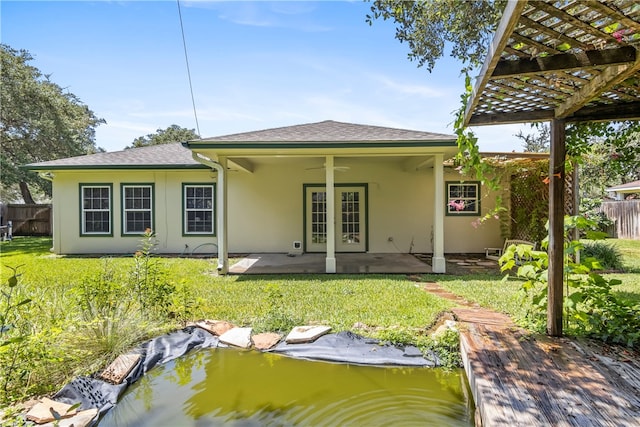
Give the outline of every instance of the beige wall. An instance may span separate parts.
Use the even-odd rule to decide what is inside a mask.
[[[88,253],[134,253],[140,243],[139,237],[120,236],[121,216],[120,183],[155,183],[155,229],[159,244],[156,250],[160,253],[183,253],[187,244],[190,251],[201,244],[216,242],[216,237],[196,236],[182,236],[182,183],[215,182],[215,174],[209,171],[126,171],[107,172],[56,172],[54,182],[54,252],[67,254]],[[323,184],[325,177],[322,158],[253,159],[255,172],[228,171],[228,236],[230,253],[266,252],[291,252],[293,241],[303,241],[303,184]],[[428,253],[432,251],[433,195],[434,176],[432,168],[408,172],[403,169],[405,159],[380,157],[361,159],[336,157],[336,165],[347,165],[350,169],[335,171],[335,183],[364,183],[368,184],[369,232],[369,251],[375,253],[399,252]],[[79,183],[113,183],[113,237],[96,237],[80,236]],[[498,221],[492,220],[475,228],[471,225],[478,217],[453,217],[445,216],[445,253],[482,252],[486,246],[502,247]],[[493,207],[494,199],[483,190],[482,208],[483,214]],[[445,181],[459,181],[458,173],[445,168]]]
[[[53,185],[54,252],[64,254],[134,253],[138,249],[140,242],[140,236],[121,236],[121,204],[120,183],[155,183],[155,230],[158,242],[157,253],[183,253],[187,244],[190,250],[204,243],[212,242],[212,237],[194,236],[182,237],[182,183],[196,182],[201,183],[213,182],[212,173],[207,171],[139,171],[124,170],[120,171],[56,172]],[[96,183],[113,185],[113,237],[80,236],[80,204],[79,183],[87,184]]]
[[[462,216],[458,217],[450,216],[445,216],[445,228],[444,232],[445,244],[445,253],[484,253],[486,247],[503,247],[504,240],[501,236],[500,225],[499,221],[493,218],[482,222],[478,221],[480,217],[468,216]],[[481,186],[481,216],[483,217],[494,209],[496,199],[495,194],[490,194],[484,186]],[[445,181],[461,181],[460,174],[456,171],[449,168],[445,168]],[[474,181],[472,178],[467,181]]]

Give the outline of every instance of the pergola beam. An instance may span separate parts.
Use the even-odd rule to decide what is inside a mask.
[[[597,28],[593,27],[568,13],[563,10],[557,9],[554,6],[543,1],[535,2],[535,7],[562,21],[569,23],[575,27],[596,38],[603,39],[607,41],[617,43],[617,40],[612,35],[602,31]]]
[[[596,122],[626,120],[640,120],[640,102],[629,102],[622,104],[600,105],[585,107],[566,117],[565,120],[567,123],[588,122]],[[547,121],[554,118],[554,112],[551,110],[538,110],[534,111],[509,112],[507,113],[502,112],[487,114],[473,115],[469,122],[469,126],[495,125],[543,121]]]
[[[636,49],[631,46],[624,46],[616,49],[593,50],[577,53],[562,53],[544,57],[526,58],[515,60],[500,60],[497,64],[492,74],[491,78],[496,78],[522,76],[538,74],[546,72],[563,71],[569,71],[600,66],[616,65],[633,63],[636,59]]]
[[[601,121],[632,120],[640,120],[640,102],[631,102],[623,104],[601,105],[583,108],[567,118],[567,122],[583,122],[590,121],[594,122]]]
[[[545,26],[530,18],[524,15],[523,15],[519,21],[527,26],[561,41],[568,44],[573,48],[578,47],[584,50],[587,50],[587,45],[580,41],[572,38],[549,27]]]
[[[506,6],[503,17],[509,17],[506,19],[502,19],[496,31],[496,33],[487,53],[487,58],[491,59],[484,63],[470,99],[465,110],[465,123],[468,123],[468,119],[479,101],[483,90],[490,78],[492,73],[500,58],[500,55],[508,44],[509,38],[516,26],[521,13],[524,9],[526,5],[527,1],[509,1]]]
[[[607,91],[619,83],[625,80],[640,69],[640,55],[635,54],[636,56],[634,64],[616,65],[612,66],[606,69],[599,75],[595,77],[574,94],[566,99],[563,104],[555,109],[555,114],[556,118],[561,118],[566,117],[577,111],[599,95]]]

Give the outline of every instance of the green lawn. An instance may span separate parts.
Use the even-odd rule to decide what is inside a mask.
[[[75,375],[95,372],[117,355],[139,342],[197,319],[227,320],[241,326],[253,326],[257,331],[276,330],[287,332],[291,326],[305,324],[328,324],[334,331],[353,330],[356,323],[360,334],[398,342],[418,342],[441,314],[452,306],[451,302],[424,292],[403,275],[340,275],[232,276],[220,277],[216,275],[216,260],[156,257],[145,260],[133,256],[111,257],[61,257],[50,254],[51,239],[16,237],[13,241],[0,243],[0,277],[4,291],[13,267],[19,267],[18,294],[13,296],[14,303],[24,298],[31,298],[32,302],[20,307],[15,322],[30,334],[28,342],[20,344],[19,356],[30,378],[27,384],[16,379],[13,383],[23,394],[16,390],[4,400],[51,392]],[[144,300],[138,298],[140,286],[134,277],[142,271],[141,263],[151,261],[158,272],[152,281],[144,285],[152,298]],[[0,353],[0,371],[8,365],[7,353]],[[6,300],[0,300],[0,309],[6,306]]]
[[[486,275],[461,277],[457,276],[434,276],[427,276],[427,279],[440,282],[441,286],[453,292],[481,305],[511,315],[515,320],[523,318],[529,306],[523,298],[521,290],[521,280],[511,277],[506,281],[502,281],[502,276],[494,276]],[[625,268],[625,273],[607,274],[602,275],[608,279],[615,278],[621,280],[622,284],[615,286],[615,294],[631,302],[640,303],[640,240],[607,239],[607,243],[615,245],[620,251],[623,257],[623,264]]]
[[[76,375],[96,372],[117,355],[140,342],[198,319],[226,320],[241,326],[253,326],[256,331],[275,330],[285,331],[297,324],[328,324],[335,331],[352,330],[365,335],[398,342],[424,344],[424,334],[441,313],[451,308],[452,302],[426,293],[403,275],[350,275],[216,276],[216,260],[207,259],[123,256],[119,257],[59,257],[50,253],[51,240],[44,238],[16,238],[12,242],[0,242],[0,282],[3,292],[13,292],[11,305],[29,297],[31,302],[7,313],[7,297],[0,297],[0,314],[8,319],[1,324],[12,327],[11,334],[20,331],[28,339],[0,348],[0,403],[53,392]],[[522,298],[520,280],[513,278],[503,281],[499,275],[454,276],[450,275],[425,275],[424,279],[439,282],[443,287],[482,305],[511,315],[516,319],[523,318],[529,306]],[[623,281],[617,288],[618,295],[640,303],[640,241],[611,240],[623,254],[627,273],[607,275]],[[18,285],[13,288],[7,286],[13,270],[8,267],[19,267]]]

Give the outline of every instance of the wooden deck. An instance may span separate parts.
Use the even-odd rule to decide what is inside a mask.
[[[544,336],[533,336],[514,326],[507,316],[478,308],[467,307],[454,309],[454,314],[461,325],[461,347],[464,364],[477,408],[476,424],[486,426],[640,426],[640,359],[638,353],[632,353],[622,348],[602,346],[589,341],[578,341],[566,338],[552,338]]]

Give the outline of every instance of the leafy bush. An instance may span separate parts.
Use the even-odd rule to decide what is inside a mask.
[[[434,352],[438,357],[440,366],[446,369],[453,369],[462,367],[462,359],[460,351],[460,336],[458,330],[448,328],[443,332],[434,337],[430,337],[426,336],[419,340],[418,341],[418,348],[424,353]]]
[[[267,310],[264,315],[260,317],[253,322],[253,327],[256,332],[285,332],[290,330],[294,327],[303,323],[303,321],[287,312],[284,302],[284,296],[280,288],[277,284],[269,284],[263,289],[266,293],[266,298]]]
[[[603,242],[597,241],[593,242],[585,243],[581,252],[582,256],[594,258],[598,261],[600,268],[595,268],[599,270],[623,270],[622,255],[616,246]]]
[[[600,210],[602,202],[600,198],[596,199],[584,197],[580,201],[580,206],[579,210],[585,218],[593,221],[592,229],[598,231],[606,232],[607,230],[614,222],[610,219]]]
[[[593,238],[598,235],[588,231],[593,229],[594,222],[581,217],[565,217],[565,232],[564,265],[565,277],[564,320],[568,333],[593,337],[606,342],[618,343],[632,347],[640,347],[640,304],[632,304],[617,297],[611,289],[622,282],[616,279],[606,279],[592,270],[600,268],[600,263],[593,257],[580,257],[580,264],[574,261],[576,254],[585,248],[579,241],[567,241],[566,236],[575,228],[587,231]],[[502,271],[513,269],[517,257],[530,259],[517,269],[517,276],[527,279],[521,286],[533,308],[527,315],[527,325],[542,333],[546,321],[547,299],[548,253],[541,251],[534,251],[525,245],[520,245],[508,249],[500,260]],[[549,244],[544,240],[543,247]]]
[[[171,302],[171,295],[174,291],[175,287],[167,281],[165,272],[162,268],[157,257],[152,256],[157,244],[155,236],[151,229],[147,229],[144,234],[140,244],[140,248],[134,255],[134,268],[132,272],[132,292],[136,296],[141,307],[147,311],[160,316],[166,315],[169,306]]]
[[[23,307],[31,302],[31,299],[25,297],[18,286],[20,274],[16,271],[20,268],[7,267],[14,272],[2,289],[2,297],[0,301],[0,371],[2,379],[0,383],[0,401],[5,402],[12,399],[20,390],[20,384],[29,373],[28,360],[28,341],[30,337],[30,327],[28,319],[23,314]]]

